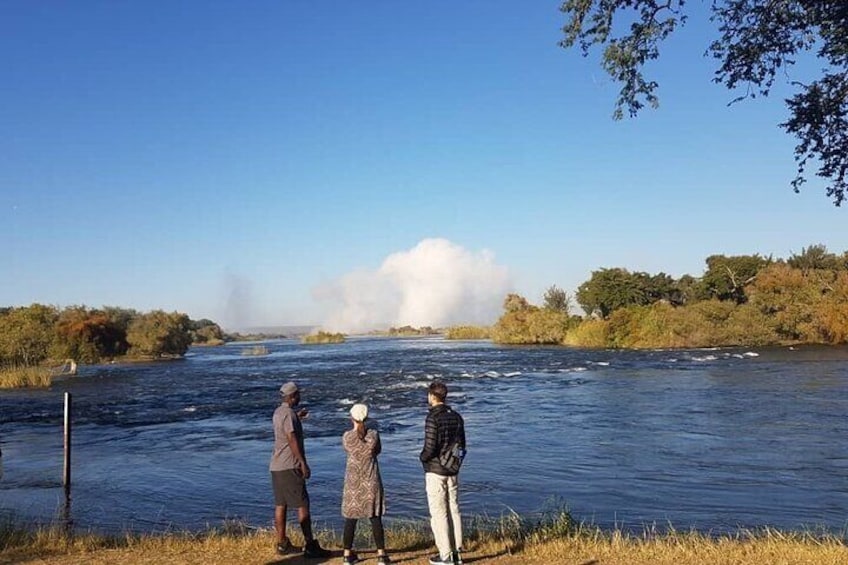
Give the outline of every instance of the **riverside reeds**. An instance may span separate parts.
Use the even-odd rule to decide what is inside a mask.
[[[746,530],[715,536],[695,532],[657,531],[647,529],[638,535],[619,530],[605,531],[592,525],[576,524],[566,511],[533,520],[514,514],[495,519],[475,518],[468,523],[464,555],[468,563],[511,565],[526,564],[665,564],[669,565],[734,564],[848,564],[848,550],[844,537],[825,532],[782,532],[774,529]],[[199,533],[172,533],[164,535],[127,535],[110,537],[93,534],[69,534],[58,528],[27,530],[9,522],[0,524],[0,564],[28,561],[51,565],[62,565],[74,563],[189,564],[219,565],[232,564],[304,563],[298,555],[283,559],[273,553],[274,535],[271,530],[251,528],[237,522],[228,522],[221,528]],[[388,526],[387,539],[390,552],[396,562],[425,563],[434,546],[426,522],[395,521]],[[336,532],[324,530],[318,534],[323,546],[339,548],[339,540]],[[364,530],[357,540],[357,547],[370,538]],[[299,533],[292,530],[292,541],[300,543]],[[366,548],[359,552],[365,558],[371,552]],[[340,558],[342,552],[337,549],[333,555]]]
[[[52,381],[52,377],[50,369],[45,367],[30,366],[26,367],[8,367],[0,368],[0,388],[49,387]]]

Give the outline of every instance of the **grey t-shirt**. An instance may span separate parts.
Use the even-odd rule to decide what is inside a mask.
[[[301,453],[305,455],[302,425],[295,411],[287,404],[283,402],[275,411],[273,417],[273,424],[275,440],[274,447],[269,467],[270,471],[278,471],[298,468],[299,462],[290,448],[288,441],[288,434],[294,431]]]

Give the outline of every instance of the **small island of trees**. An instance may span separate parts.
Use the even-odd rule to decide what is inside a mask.
[[[623,268],[602,268],[592,272],[590,279],[578,287],[575,300],[586,313],[585,317],[570,315],[571,297],[554,285],[547,290],[542,306],[535,306],[519,295],[509,294],[504,301],[504,313],[491,330],[493,341],[504,344],[555,344],[600,348],[686,348],[724,346],[759,346],[807,343],[818,344],[843,344],[848,342],[848,252],[838,255],[831,253],[822,245],[812,245],[785,260],[758,255],[712,255],[706,259],[706,270],[700,278],[684,275],[677,279],[663,273],[631,272]]]
[[[317,333],[306,335],[300,340],[304,344],[326,344],[345,343],[345,335],[342,333],[335,333],[324,331],[318,331]]]
[[[218,324],[206,319],[195,321],[183,313],[158,310],[142,313],[135,310],[116,307],[90,308],[83,306],[71,306],[63,309],[40,304],[33,304],[29,306],[0,308],[0,386],[47,386],[53,374],[52,367],[67,360],[88,364],[119,360],[152,360],[182,357],[192,344],[214,345],[224,343],[227,337]]]

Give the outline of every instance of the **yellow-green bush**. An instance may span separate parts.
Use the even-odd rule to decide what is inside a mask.
[[[579,325],[569,330],[562,344],[578,347],[593,348],[605,348],[610,346],[609,341],[609,322],[599,319],[587,319],[582,321]]]
[[[304,336],[301,341],[304,344],[320,344],[341,343],[345,342],[345,336],[341,333],[335,333],[323,331],[319,331],[318,333]]]
[[[490,339],[492,334],[491,327],[475,326],[463,325],[465,326],[455,326],[448,328],[445,334],[445,339],[456,340],[475,340]]]
[[[499,319],[492,330],[492,338],[496,343],[507,344],[562,344],[572,320],[563,312],[531,306],[523,309],[508,311]]]

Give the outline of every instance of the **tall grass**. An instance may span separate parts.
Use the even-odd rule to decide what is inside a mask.
[[[50,387],[52,380],[52,376],[49,368],[43,367],[30,366],[28,367],[6,367],[0,368],[0,388],[23,388]]]
[[[670,527],[662,531],[648,526],[640,534],[618,530],[606,531],[590,524],[576,523],[568,510],[560,510],[529,518],[512,512],[498,518],[476,517],[466,522],[464,548],[468,562],[503,565],[565,563],[593,563],[643,565],[660,563],[670,565],[791,563],[796,564],[831,564],[848,563],[848,549],[845,537],[822,531],[783,532],[775,529],[743,530],[716,536],[695,532],[678,532]],[[0,521],[0,563],[36,562],[44,564],[89,563],[154,563],[161,565],[192,563],[211,565],[238,563],[266,564],[273,561],[273,530],[253,528],[237,521],[226,522],[222,527],[198,533],[174,532],[162,535],[127,534],[111,537],[88,533],[70,533],[58,527],[27,529],[10,521]],[[387,521],[387,547],[397,562],[423,562],[434,546],[427,521]],[[354,546],[366,554],[373,549],[367,520],[362,520]],[[340,553],[340,535],[333,530],[322,530],[316,535],[323,545]],[[291,527],[290,537],[297,546],[304,541],[295,527]]]

